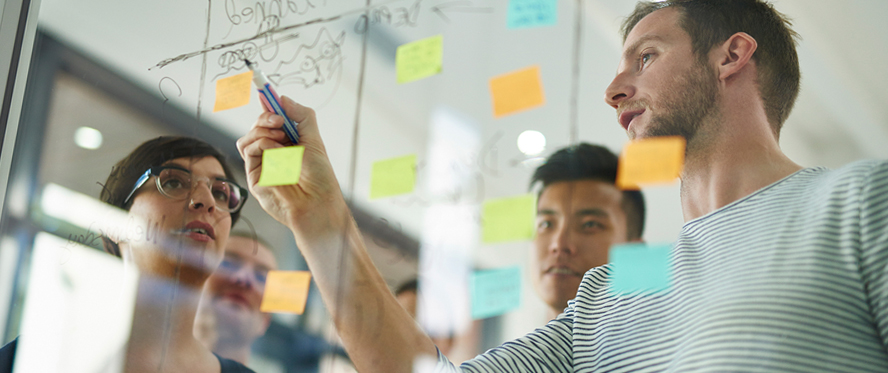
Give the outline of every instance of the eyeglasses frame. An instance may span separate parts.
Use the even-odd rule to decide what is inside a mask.
[[[137,180],[132,190],[127,196],[123,203],[124,206],[129,202],[137,190],[143,186],[151,176],[155,176],[157,190],[163,195],[168,198],[172,198],[165,194],[161,185],[159,177],[161,171],[165,169],[175,169],[187,172],[191,174],[193,173],[189,170],[175,165],[165,165],[152,167],[145,171]],[[248,190],[231,180],[223,178],[216,178],[215,180],[223,181],[232,185],[239,189],[242,196],[242,200],[236,208],[230,210],[220,207],[224,211],[231,213],[229,214],[237,213],[244,205],[248,197]],[[216,204],[217,208],[220,205]]]

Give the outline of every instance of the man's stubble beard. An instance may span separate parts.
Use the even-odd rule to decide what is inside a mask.
[[[642,138],[665,136],[681,136],[685,138],[688,144],[688,149],[692,148],[694,144],[705,140],[697,137],[702,133],[701,129],[708,124],[713,125],[720,116],[718,105],[720,94],[718,90],[718,81],[714,68],[705,62],[699,60],[689,70],[674,78],[674,92],[666,97],[658,107],[666,109],[665,114],[653,116],[646,132],[641,134]]]

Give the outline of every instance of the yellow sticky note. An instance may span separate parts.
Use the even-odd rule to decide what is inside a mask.
[[[482,242],[486,244],[510,241],[527,240],[533,238],[536,209],[536,200],[534,195],[528,194],[519,196],[489,200],[484,202],[482,210]]]
[[[679,177],[683,166],[686,142],[682,136],[668,136],[666,137],[657,137],[631,142],[624,148],[619,159],[616,185],[621,189],[639,189],[640,184],[659,184],[672,182]]]
[[[279,271],[275,270],[268,272],[264,293],[260,307],[260,311],[265,312],[273,312],[303,314],[308,294],[311,276],[310,272],[306,271]]]
[[[373,199],[411,193],[414,189],[416,178],[416,155],[409,155],[375,162],[372,164],[371,174],[370,198]]]
[[[397,83],[401,84],[410,82],[431,76],[442,72],[443,48],[443,38],[441,34],[402,45],[397,48],[396,57]]]
[[[494,117],[500,117],[543,105],[545,100],[540,75],[540,70],[539,66],[533,66],[528,68],[495,77],[490,80],[490,88],[493,101]]]
[[[214,112],[230,109],[246,105],[250,102],[251,85],[253,74],[252,70],[243,73],[225,78],[217,80],[216,85],[216,98],[214,108]]]
[[[258,184],[260,186],[273,186],[297,184],[300,176],[304,151],[304,146],[291,146],[281,148],[267,149],[263,152],[262,161],[262,168]]]

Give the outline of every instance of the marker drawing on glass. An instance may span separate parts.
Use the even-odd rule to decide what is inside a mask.
[[[284,118],[284,122],[283,129],[293,144],[297,144],[299,139],[297,128],[298,123],[293,122],[285,113],[280,103],[280,98],[265,75],[249,61],[245,59],[246,65],[253,73],[253,81],[258,90],[260,99],[267,111],[272,112]]]

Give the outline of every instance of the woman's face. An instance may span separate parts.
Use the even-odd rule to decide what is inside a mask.
[[[206,278],[217,266],[222,257],[231,226],[231,217],[229,213],[218,208],[207,181],[226,177],[223,168],[217,159],[211,156],[200,158],[178,158],[161,165],[180,167],[191,172],[192,180],[191,192],[183,199],[172,199],[160,193],[154,175],[135,192],[129,215],[139,221],[145,234],[131,235],[127,241],[121,243],[122,254],[135,262],[141,272],[169,278],[175,277],[181,281],[200,286]]]

